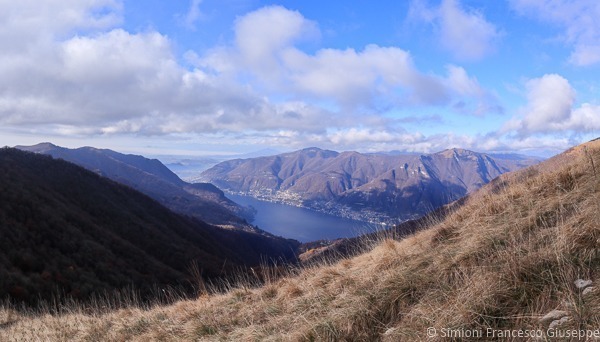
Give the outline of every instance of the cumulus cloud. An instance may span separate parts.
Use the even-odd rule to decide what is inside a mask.
[[[511,6],[523,15],[533,17],[543,21],[553,23],[564,28],[564,32],[561,38],[566,44],[571,45],[573,49],[569,58],[569,62],[578,66],[583,66],[592,65],[600,62],[600,22],[596,19],[600,17],[600,2],[593,0],[511,0]]]
[[[443,0],[439,6],[434,8],[428,6],[423,0],[412,1],[410,12],[411,19],[421,20],[430,23],[434,28],[441,46],[451,53],[457,58],[461,60],[478,60],[488,55],[494,51],[496,42],[501,36],[500,31],[491,23],[487,21],[481,12],[471,9],[464,9],[460,4],[458,0]]]
[[[240,141],[298,146],[320,143],[331,148],[387,147],[391,149],[441,146],[450,140],[403,131],[399,122],[384,117],[378,108],[401,108],[415,106],[453,106],[462,100],[464,113],[477,114],[478,108],[494,101],[493,97],[462,67],[448,66],[446,75],[425,74],[417,69],[409,52],[397,47],[367,46],[362,49],[319,49],[312,53],[303,52],[299,44],[317,42],[320,35],[318,25],[296,12],[277,6],[266,7],[238,18],[234,25],[235,39],[229,44],[217,47],[206,53],[188,52],[184,57],[195,65],[192,69],[181,64],[169,37],[155,31],[133,33],[120,28],[122,2],[115,0],[24,0],[19,2],[0,1],[0,19],[8,24],[0,26],[0,43],[4,43],[0,61],[0,126],[25,128],[37,134],[78,135],[175,135],[200,134],[211,136],[222,134]],[[192,1],[191,10],[198,7],[200,1]]]
[[[513,119],[506,123],[502,130],[503,133],[516,132],[522,137],[538,133],[564,132],[569,131],[579,133],[589,132],[600,129],[600,106],[587,103],[583,103],[578,107],[574,108],[576,100],[576,92],[566,78],[556,74],[547,74],[539,78],[529,80],[526,84],[527,99],[528,103],[521,111],[522,115]]]
[[[235,26],[235,45],[231,49],[221,48],[214,51],[215,55],[209,55],[204,64],[210,67],[212,62],[217,65],[212,69],[228,72],[236,67],[238,72],[250,72],[257,77],[259,82],[270,88],[309,97],[324,99],[334,99],[336,103],[343,106],[356,105],[372,102],[374,93],[398,85],[403,79],[408,83],[407,77],[417,77],[409,53],[397,48],[384,48],[374,45],[366,47],[363,51],[331,49],[321,49],[312,54],[308,54],[298,48],[297,44],[303,41],[316,41],[320,35],[318,25],[302,16],[299,12],[289,10],[280,6],[268,6],[250,13],[238,19]]]
[[[16,42],[13,49],[3,50],[0,61],[0,122],[4,125],[20,126],[60,134],[115,134],[119,133],[164,134],[193,132],[206,133],[222,131],[267,130],[291,127],[300,132],[321,132],[324,126],[334,122],[336,115],[300,101],[272,102],[246,85],[196,69],[189,70],[180,65],[173,53],[172,43],[166,36],[154,31],[134,34],[111,26],[118,22],[120,4],[113,1],[54,1],[36,2],[39,7],[56,6],[53,11],[45,11],[73,19],[58,26],[47,25],[54,30],[42,31],[33,27],[21,30],[13,29],[10,42]],[[46,22],[51,23],[53,18],[38,13],[32,3],[25,1],[11,7],[2,2],[2,14],[15,13],[23,16],[9,20],[26,22],[31,16],[36,23]],[[66,33],[83,27],[94,30],[93,34]],[[28,41],[28,46],[16,45],[21,41]]]
[[[464,69],[457,67],[449,68],[449,80],[442,76],[422,73],[417,69],[409,52],[397,47],[385,47],[372,44],[361,50],[351,49],[319,49],[309,54],[298,47],[300,41],[315,41],[321,35],[316,23],[305,18],[299,13],[280,6],[269,6],[250,13],[238,19],[235,26],[235,45],[217,47],[205,56],[191,56],[195,64],[202,68],[224,75],[249,74],[255,77],[256,84],[292,97],[331,101],[345,111],[361,108],[387,108],[397,106],[428,105],[434,106],[450,104],[457,101],[494,102],[493,96],[489,96],[474,79],[469,77]],[[494,106],[479,105],[469,110],[482,114]]]
[[[289,10],[280,6],[268,6],[242,16],[235,22],[235,42],[242,58],[240,62],[252,69],[261,76],[268,79],[276,77],[281,68],[279,55],[292,47],[294,43],[300,40],[318,36],[319,32],[316,23],[306,19],[299,12]]]
[[[283,57],[286,68],[290,73],[289,78],[297,91],[303,94],[319,97],[332,98],[344,106],[355,106],[376,101],[381,96],[391,99],[402,97],[402,101],[415,103],[438,104],[446,102],[447,98],[447,89],[435,78],[419,73],[414,66],[409,53],[396,47],[382,47],[374,45],[369,45],[363,51],[326,49],[320,50],[314,55],[309,55],[295,49],[286,51]],[[404,90],[404,94],[394,95],[396,89]]]
[[[524,129],[530,131],[541,131],[563,129],[564,123],[568,120],[572,113],[572,107],[575,101],[575,92],[566,79],[556,74],[549,74],[539,78],[530,80],[526,83],[528,104],[523,122]]]

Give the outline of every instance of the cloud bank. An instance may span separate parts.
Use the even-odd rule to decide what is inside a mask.
[[[542,135],[565,131],[588,132],[598,129],[599,106],[589,103],[576,105],[576,92],[564,77],[552,74],[528,81],[525,87],[527,105],[498,132],[475,135],[444,133],[427,135],[406,126],[446,124],[437,112],[446,112],[463,119],[480,118],[505,112],[495,95],[461,65],[447,64],[440,73],[420,70],[411,52],[398,46],[367,45],[361,48],[332,49],[319,47],[322,33],[318,23],[295,11],[279,6],[267,6],[238,17],[232,24],[233,39],[206,51],[187,51],[184,56],[176,56],[176,42],[152,28],[142,32],[129,32],[123,28],[123,2],[118,0],[24,0],[17,2],[0,1],[0,45],[0,125],[42,135],[82,136],[206,137],[248,145],[282,145],[293,148],[314,145],[337,149],[432,151],[455,146],[496,150],[536,145],[551,146],[552,142]],[[435,26],[441,42],[459,60],[478,60],[492,53],[501,32],[479,12],[463,8],[457,0],[445,0],[436,8],[413,2],[412,13]],[[201,17],[201,1],[192,0],[187,15],[181,18],[188,29],[194,29]],[[575,44],[587,33],[573,34]]]
[[[263,7],[238,18],[234,25],[234,41],[201,54],[189,50],[185,57],[195,66],[190,68],[181,64],[168,37],[154,30],[132,34],[119,27],[123,4],[117,0],[47,1],[0,2],[0,18],[6,22],[0,32],[0,41],[5,45],[0,61],[0,123],[5,126],[26,127],[39,133],[93,135],[129,134],[144,135],[192,134],[227,134],[266,143],[285,143],[292,146],[314,143],[352,148],[369,145],[411,144],[423,137],[419,134],[407,134],[396,120],[381,115],[390,108],[413,108],[417,106],[446,107],[466,115],[483,115],[496,110],[496,99],[460,66],[448,65],[446,75],[423,73],[417,69],[409,52],[397,47],[367,46],[362,49],[319,49],[312,53],[303,52],[297,45],[307,42],[318,42],[321,33],[318,24],[293,11],[280,6]],[[200,1],[192,1],[187,23],[193,26],[198,18]]]

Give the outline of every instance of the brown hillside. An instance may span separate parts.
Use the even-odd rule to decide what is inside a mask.
[[[497,335],[508,330],[549,333],[600,328],[600,163],[600,141],[594,141],[573,149],[540,165],[499,179],[466,200],[464,205],[437,222],[432,219],[429,228],[400,241],[388,239],[381,241],[369,252],[334,263],[307,268],[258,288],[239,287],[221,295],[205,295],[195,300],[182,301],[170,306],[158,306],[149,310],[127,309],[106,313],[84,314],[81,308],[59,316],[29,317],[8,308],[0,311],[0,335],[10,340],[42,339],[59,340],[252,340],[291,341],[355,340],[417,341],[427,339],[427,328],[435,328],[438,336],[430,340],[451,340],[442,336],[451,329],[456,334],[467,331],[480,332],[484,335],[476,340],[529,340]],[[576,286],[576,280],[591,280],[593,284],[584,289]],[[559,314],[557,319],[540,320],[552,310]],[[557,328],[548,330],[548,324],[554,324]],[[487,336],[487,329],[497,333]]]

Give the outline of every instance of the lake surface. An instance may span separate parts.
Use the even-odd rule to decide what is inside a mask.
[[[254,207],[257,211],[255,216],[255,220],[251,223],[268,232],[282,237],[295,239],[302,242],[306,242],[325,239],[331,240],[344,237],[352,237],[374,231],[375,226],[365,222],[350,220],[326,214],[303,208],[258,200],[252,197],[226,194],[227,197],[241,205]]]

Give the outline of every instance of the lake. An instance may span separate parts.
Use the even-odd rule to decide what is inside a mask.
[[[251,206],[255,208],[257,212],[254,220],[252,224],[270,233],[287,238],[295,239],[302,242],[307,242],[325,239],[331,240],[344,237],[352,237],[376,230],[373,225],[365,222],[350,220],[322,213],[307,209],[276,203],[258,200],[252,197],[236,195],[226,194],[228,198],[244,206]]]

